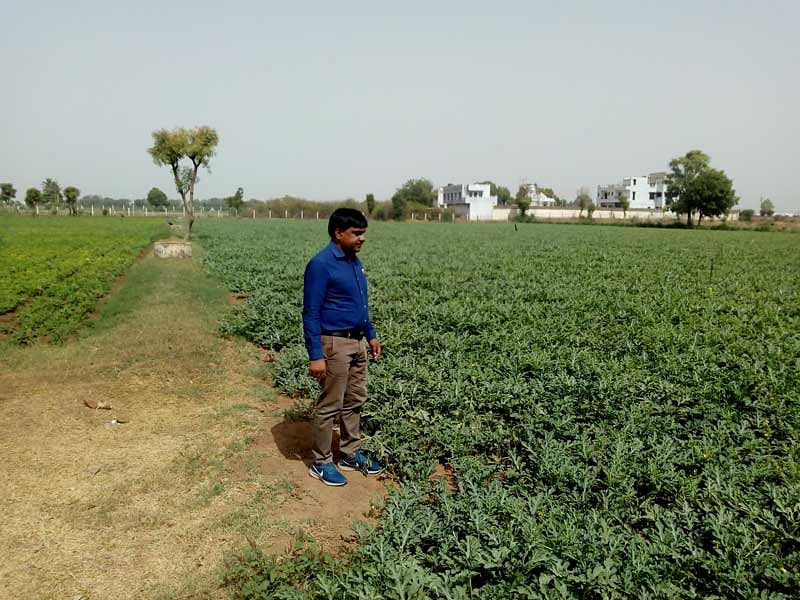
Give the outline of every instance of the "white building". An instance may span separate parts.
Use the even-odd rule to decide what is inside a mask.
[[[664,209],[666,200],[666,172],[656,172],[645,176],[637,176],[625,177],[619,184],[598,185],[597,190],[596,205],[600,208],[615,208],[620,207],[620,197],[622,193],[627,193],[631,209]]]
[[[530,207],[551,207],[556,205],[556,200],[544,194],[540,191],[535,183],[530,183],[527,181],[523,181],[521,185],[526,185],[528,190],[528,195],[530,199]]]
[[[491,184],[474,183],[470,184],[449,184],[438,189],[436,204],[437,208],[448,208],[453,210],[456,216],[472,221],[481,220],[490,221],[493,217],[493,208],[497,206],[498,200],[497,196],[491,196]]]

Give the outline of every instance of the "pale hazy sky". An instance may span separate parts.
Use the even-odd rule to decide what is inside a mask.
[[[779,210],[800,211],[798,144],[800,137],[800,5],[799,1],[549,2],[334,2],[32,1],[0,0],[0,181],[12,181],[20,192],[49,176],[88,193],[142,198],[154,184],[174,196],[167,170],[155,167],[146,152],[155,128],[206,124],[217,128],[221,141],[211,171],[199,184],[200,197],[231,195],[240,185],[249,199],[293,194],[314,199],[362,198],[367,191],[385,199],[407,178],[428,177],[436,184],[492,179],[514,190],[523,177],[547,186],[572,199],[578,186],[615,182],[624,176],[666,169],[670,158],[699,147],[732,178],[743,207],[756,207],[760,194],[773,198]]]

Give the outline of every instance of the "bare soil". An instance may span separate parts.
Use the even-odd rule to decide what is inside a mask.
[[[352,519],[370,519],[372,497],[385,493],[387,482],[350,472],[348,486],[331,489],[308,476],[310,423],[285,420],[281,413],[295,403],[269,387],[267,355],[243,341],[221,339],[217,333],[218,321],[227,309],[227,293],[188,260],[157,260],[150,255],[141,259],[100,310],[97,330],[61,345],[0,350],[0,540],[0,579],[6,596],[22,598],[225,598],[219,579],[225,554],[239,550],[250,540],[276,552],[286,550],[299,530],[314,536],[327,551],[342,552],[352,541]],[[112,410],[91,410],[84,401],[111,402]],[[103,327],[106,308],[118,314]]]

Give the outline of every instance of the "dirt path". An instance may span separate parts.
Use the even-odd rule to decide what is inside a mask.
[[[0,495],[0,580],[6,596],[25,598],[212,598],[228,596],[219,586],[224,553],[242,548],[248,538],[279,552],[286,548],[299,530],[312,534],[327,550],[338,551],[349,542],[352,520],[365,517],[373,497],[385,491],[383,482],[352,473],[345,488],[329,488],[308,477],[309,423],[285,420],[282,414],[294,401],[278,396],[265,380],[268,370],[258,349],[238,340],[222,340],[216,333],[216,325],[228,307],[225,291],[189,261],[161,261],[149,255],[140,260],[103,308],[92,331],[61,347],[38,346],[0,353]],[[111,402],[113,410],[86,409],[84,400]]]

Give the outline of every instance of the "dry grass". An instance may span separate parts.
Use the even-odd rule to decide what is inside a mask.
[[[299,527],[333,544],[350,525],[345,516],[357,517],[368,509],[369,495],[384,488],[376,481],[348,486],[355,499],[347,505],[307,477],[303,463],[286,457],[304,453],[302,435],[295,451],[272,436],[283,429],[283,418],[273,416],[288,404],[265,384],[259,350],[243,342],[218,338],[215,327],[227,305],[225,290],[206,278],[191,261],[161,261],[149,256],[141,260],[109,301],[89,332],[61,347],[0,348],[0,454],[0,509],[4,517],[0,526],[0,575],[6,596],[26,598],[71,598],[81,594],[91,598],[214,598],[227,596],[218,586],[224,551],[241,548],[248,539],[281,550]],[[92,410],[84,406],[85,398],[112,402],[113,410]],[[129,422],[110,426],[115,417]]]

